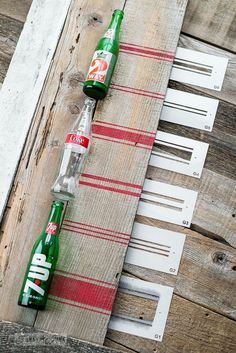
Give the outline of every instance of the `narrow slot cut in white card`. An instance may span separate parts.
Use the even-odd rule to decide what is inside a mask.
[[[151,156],[149,163],[149,165],[160,168],[191,176],[196,178],[200,178],[203,168],[209,145],[206,143],[183,137],[167,133],[161,131],[157,131]]]
[[[185,240],[185,234],[180,233],[142,224],[135,222],[134,225],[131,236],[128,249],[125,260],[125,263],[132,264],[138,266],[176,275],[177,275],[181,257]]]
[[[178,47],[176,53],[172,69],[170,78],[173,80],[202,87],[219,91],[221,90],[227,66],[228,62],[227,58],[220,57],[188,49]]]
[[[135,318],[128,316],[112,314],[109,324],[109,329],[153,340],[158,341],[162,341],[170,305],[173,293],[173,288],[153,283],[124,276],[121,276],[119,287],[118,291],[126,293],[132,295],[148,299],[157,301],[157,306],[155,314],[153,321],[147,321]]]
[[[142,192],[138,207],[137,214],[167,222],[185,226],[190,227],[191,222],[196,201],[198,193],[195,191],[188,189],[168,184],[145,179],[145,181]]]
[[[219,100],[210,98],[173,89],[168,88],[166,96],[162,110],[160,120],[166,121],[178,124],[208,131],[212,131],[213,126],[219,102]]]

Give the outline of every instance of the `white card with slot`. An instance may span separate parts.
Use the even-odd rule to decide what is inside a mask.
[[[142,224],[135,222],[134,225],[131,236],[128,249],[125,260],[125,263],[132,264],[138,266],[176,275],[177,275],[181,257],[185,240],[185,234]]]
[[[158,341],[162,341],[170,305],[173,293],[173,288],[166,286],[161,285],[154,283],[144,281],[125,276],[121,276],[119,287],[118,291],[122,291],[131,295],[142,297],[148,299],[157,300],[157,307],[153,321],[145,321],[140,319],[132,318],[131,316],[115,315],[112,314],[109,324],[109,329],[153,340]]]
[[[172,185],[161,182],[153,181],[145,178],[145,181],[142,192],[138,207],[137,214],[148,217],[188,227],[190,227],[191,222],[196,201],[198,192],[177,186]]]
[[[166,96],[162,110],[160,120],[166,121],[178,124],[208,131],[212,131],[213,126],[219,102],[219,100],[206,97],[173,89],[168,88]]]
[[[227,58],[220,57],[184,48],[178,47],[176,53],[174,61],[172,68],[170,79],[181,82],[198,86],[219,91],[221,90],[227,66],[228,62]]]
[[[172,134],[166,133],[161,131],[157,131],[152,152],[150,158],[149,165],[160,168],[191,176],[193,177],[200,178],[203,168],[209,145],[206,143],[183,137]],[[178,153],[185,153],[185,158],[175,155]],[[171,151],[168,151],[168,148],[171,149]],[[163,150],[167,148],[167,151]]]

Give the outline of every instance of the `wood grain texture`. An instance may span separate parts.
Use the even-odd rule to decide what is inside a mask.
[[[107,334],[107,339],[104,344],[112,348],[114,343],[115,349],[125,349],[140,353],[148,353],[152,352],[165,353],[222,353],[231,353],[235,352],[236,346],[236,323],[232,320],[211,311],[174,294],[172,301],[167,321],[164,337],[162,342],[157,342],[119,332],[109,330]],[[145,306],[139,306],[140,314],[145,310]],[[129,305],[129,301],[127,304],[127,312]]]
[[[0,99],[0,113],[1,117],[0,134],[0,164],[6,166],[1,170],[0,199],[0,220],[2,217],[16,170],[38,100],[61,32],[67,13],[70,0],[62,1],[58,1],[56,9],[52,0],[35,0],[31,8],[28,19],[25,25],[12,60],[8,73],[1,90]]]
[[[83,176],[78,200],[68,208],[66,217],[75,221],[89,224],[81,231],[75,224],[73,232],[65,230],[61,233],[61,253],[56,280],[68,281],[75,286],[80,285],[82,276],[89,277],[85,281],[87,287],[95,289],[90,299],[94,300],[102,293],[113,293],[109,297],[110,305],[120,276],[127,243],[127,239],[131,230],[142,182],[144,180],[150,149],[139,148],[139,142],[151,144],[150,133],[155,131],[162,102],[156,95],[149,97],[150,92],[156,92],[156,86],[163,95],[167,85],[171,62],[121,53],[112,88],[106,101],[99,104],[95,117],[96,132],[108,123],[123,125],[124,128],[117,127],[118,135],[122,137],[121,142],[131,138],[133,145],[111,143],[94,137],[92,150]],[[4,275],[1,296],[4,307],[0,317],[10,320],[32,325],[36,314],[30,311],[32,317],[27,317],[26,311],[11,304],[16,302],[29,251],[47,213],[51,198],[45,190],[49,190],[54,177],[65,134],[79,108],[84,96],[81,93],[81,81],[86,73],[95,44],[106,26],[115,7],[122,7],[123,1],[110,2],[84,1],[78,2],[74,1],[72,6],[38,107],[34,119],[18,173],[12,197],[11,211],[5,220],[4,233],[1,244],[2,250],[2,271]],[[177,1],[169,8],[163,0],[158,2],[159,6],[151,0],[139,3],[129,0],[126,5],[122,36],[123,41],[145,46],[158,45],[157,49],[175,51],[186,1]],[[54,290],[46,311],[38,314],[35,326],[45,330],[61,332],[96,342],[103,342],[109,317],[110,306],[104,306],[91,311],[79,307],[68,305],[67,293],[55,293],[57,286],[55,281]],[[126,92],[119,91],[120,86],[129,86],[134,88],[134,93],[130,91],[128,101]],[[152,24],[156,26],[156,31],[146,31],[151,17]],[[129,68],[136,63],[140,69],[136,74]],[[175,19],[175,24],[165,21],[167,14]],[[162,79],[152,75],[153,70],[160,72]],[[97,182],[87,174],[95,174],[100,178]],[[167,34],[161,43],[159,31]],[[139,94],[143,88],[148,93],[148,97]],[[10,270],[14,267],[20,268],[19,274]],[[101,232],[93,226],[109,229]],[[141,129],[149,132],[143,133],[131,129]],[[96,184],[107,187],[106,189],[97,188]],[[84,183],[95,184],[95,187],[89,187]],[[29,231],[33,235],[30,239],[27,235]],[[103,127],[102,131],[111,132]],[[114,241],[105,241],[104,237]],[[134,160],[143,162],[135,164]],[[32,209],[35,215],[32,220]]]
[[[198,38],[229,50],[236,51],[235,35],[236,29],[236,22],[235,18],[236,8],[236,1],[218,0],[209,0],[201,1],[189,0],[187,8],[184,22],[182,31]]]
[[[85,278],[90,283],[94,280],[104,284],[103,287],[114,289],[108,301],[109,305],[102,304],[98,305],[95,300],[96,296],[102,297],[101,291],[105,293],[105,289],[98,287],[91,296],[90,307],[85,308],[85,302],[78,301],[77,308],[73,307],[76,298],[72,301],[61,292],[53,293],[48,306],[48,314],[44,315],[39,314],[36,321],[36,326],[41,329],[54,330],[56,322],[57,332],[65,332],[65,322],[67,322],[67,333],[93,342],[103,342],[111,310],[111,306],[120,275],[131,230],[146,169],[155,130],[157,126],[162,101],[153,93],[157,84],[160,95],[165,92],[172,63],[150,57],[140,57],[135,46],[150,47],[155,43],[157,52],[160,48],[174,52],[177,41],[184,10],[185,2],[174,3],[170,9],[163,0],[159,2],[158,11],[159,18],[153,15],[157,10],[155,1],[141,2],[126,1],[125,16],[122,28],[121,41],[135,47],[136,55],[121,52],[110,92],[106,100],[99,103],[95,115],[93,127],[93,147],[80,182],[78,198],[67,209],[61,233],[61,243],[64,250],[64,255],[60,257],[58,267],[68,277],[60,280],[68,282],[72,277]],[[165,20],[167,12],[171,18],[175,18],[175,33]],[[147,20],[150,26],[157,26],[156,32],[149,32],[144,34],[144,26]],[[159,31],[163,31],[167,34],[165,38],[160,39]],[[133,67],[140,67],[137,73],[129,69]],[[77,261],[76,254],[79,250],[80,256]],[[75,324],[83,321],[83,327]],[[157,76],[151,75],[154,70]],[[176,36],[169,36],[170,32]],[[147,109],[142,109],[145,104]],[[129,93],[129,101],[126,93]],[[134,15],[134,5],[136,10]]]
[[[25,22],[27,14],[32,3],[32,0],[0,0],[0,14],[2,14],[9,17],[10,18],[15,19],[22,22]]]
[[[52,334],[41,331],[34,328],[21,325],[13,323],[5,322],[0,322],[0,332],[1,352],[8,353],[33,353],[31,352],[40,353],[117,353],[120,351],[96,345],[93,345],[87,342],[77,340],[73,338],[65,336],[61,336],[56,334]]]
[[[3,81],[6,75],[8,67],[9,67],[10,61],[15,50],[16,45],[23,27],[23,23],[19,21],[0,14],[0,82],[4,82]]]
[[[236,110],[236,106],[220,100],[212,132],[204,131],[187,127],[181,125],[169,123],[161,120],[158,128],[163,131],[179,135],[180,136],[186,137],[205,142],[210,144],[209,148],[204,166],[205,168],[231,179],[235,179],[236,159],[236,149],[235,144],[236,140],[236,126],[235,122]],[[169,87],[191,93],[206,95],[191,87],[188,87],[182,84],[172,81]]]
[[[236,89],[235,85],[236,71],[236,55],[225,50],[221,49],[209,44],[206,44],[197,39],[192,38],[182,34],[179,41],[179,46],[185,48],[200,51],[204,53],[220,56],[230,59],[229,60],[223,84],[221,92],[202,88],[199,89],[200,91],[225,101],[235,104],[235,99]]]
[[[129,264],[124,264],[124,271],[125,271],[141,279],[174,287],[174,293],[193,302],[201,305],[213,311],[236,320],[236,314],[235,310],[236,304],[236,300],[234,294],[236,287],[235,283],[236,277],[236,250],[226,244],[222,244],[217,241],[207,238],[189,229],[182,229],[184,227],[174,226],[174,230],[179,231],[186,234],[186,239],[179,269],[178,275],[175,276]],[[166,223],[137,216],[138,220],[149,225],[164,228]]]

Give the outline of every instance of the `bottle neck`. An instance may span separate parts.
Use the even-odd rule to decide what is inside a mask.
[[[60,224],[62,213],[63,208],[64,204],[60,201],[54,201],[52,205],[50,213],[48,217],[48,219],[44,228],[44,233],[51,235],[57,235],[59,232]]]
[[[84,134],[86,135],[90,134],[91,124],[91,122],[96,101],[94,99],[88,98],[87,98],[81,112],[72,129],[73,129],[73,131],[80,134]]]
[[[105,37],[109,39],[114,39],[119,40],[119,36],[120,28],[123,17],[123,11],[119,10],[115,10],[113,13],[111,21],[104,36]]]

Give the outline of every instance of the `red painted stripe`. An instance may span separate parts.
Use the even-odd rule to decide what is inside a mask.
[[[164,62],[168,62],[173,63],[174,58],[172,59],[162,58],[164,57],[153,55],[141,54],[141,53],[134,51],[127,50],[121,49],[120,52],[123,53],[133,55],[140,57],[144,57],[146,58],[158,60]]]
[[[105,141],[114,142],[119,144],[128,145],[136,148],[140,148],[150,150],[152,150],[152,147],[136,146],[138,145],[123,142],[109,139],[103,138],[97,136],[93,136],[93,138],[100,139]]]
[[[97,284],[90,283],[80,280],[60,275],[54,274],[50,290],[50,294],[57,297],[64,299],[73,301],[82,304],[89,305],[94,307],[111,311],[113,302],[115,296],[116,290],[115,288],[110,288]]]
[[[142,193],[135,193],[130,191],[117,189],[112,187],[105,186],[98,184],[91,183],[82,181],[81,182],[80,180],[79,185],[85,185],[87,186],[96,188],[106,190],[123,194],[136,197],[140,197],[140,194]]]
[[[103,284],[109,285],[115,287],[116,289],[116,285],[110,282],[108,282],[100,280],[90,277],[84,276],[74,273],[58,269],[56,269],[56,272],[58,272],[66,274],[75,276],[81,278],[89,280]]]
[[[121,53],[122,51],[126,53],[138,55],[142,56],[146,56],[147,58],[151,58],[159,60],[164,60],[173,61],[174,59],[174,55],[170,54],[162,53],[157,51],[153,51],[145,49],[138,48],[136,47],[132,47],[129,45],[120,44],[120,49]]]
[[[80,226],[79,227],[77,226],[67,224],[63,223],[63,226],[68,227],[75,229],[79,229],[85,231],[83,230],[90,232],[103,235],[108,236],[115,238],[122,239],[123,241],[128,240],[129,240],[129,238],[127,239],[124,238],[124,236],[121,236],[109,234],[96,230],[91,230],[84,228]],[[93,234],[81,232],[78,232],[78,233],[86,235],[91,235]]]
[[[95,134],[102,135],[118,139],[125,140],[136,143],[137,144],[141,144],[149,146],[152,146],[154,142],[154,136],[148,136],[142,135],[138,133],[121,130],[117,128],[110,127],[98,125],[95,122],[92,126],[92,132]]]
[[[97,236],[90,234],[82,232],[80,232],[73,230],[63,227],[60,229],[64,230],[69,231],[72,233],[80,234],[93,237],[99,239],[101,239],[109,241],[116,243],[123,244],[121,245],[126,245],[126,246],[128,245],[128,241],[124,242],[119,241],[103,237],[99,236]]]
[[[163,53],[159,51],[155,51],[142,48],[138,47],[134,47],[129,45],[123,44],[121,44],[120,47],[120,49],[131,51],[143,54],[150,55],[154,57],[158,57],[168,59],[174,59],[174,55],[172,54]]]
[[[100,229],[111,233],[112,232],[118,234],[120,234],[130,236],[130,234],[121,232],[119,232],[112,230],[96,226],[88,224],[83,223],[70,220],[66,219],[68,220],[63,220],[65,221],[81,225],[92,228]]]
[[[134,184],[129,183],[120,181],[119,180],[115,180],[108,178],[95,175],[82,173],[81,176],[84,177],[92,179],[99,180],[112,183],[129,187],[135,188],[142,189],[142,185]]]
[[[97,310],[90,308],[83,307],[82,305],[75,304],[66,302],[61,300],[59,300],[52,298],[49,297],[48,299],[55,302],[65,305],[68,305],[74,307],[79,307],[79,308],[93,312],[94,312],[105,315],[110,316],[110,313],[108,313]]]
[[[156,135],[156,132],[150,132],[148,131],[135,128],[133,128],[126,126],[121,125],[113,123],[100,120],[96,120],[93,122],[97,123],[96,122],[108,125],[124,128],[128,130],[130,130],[142,132],[148,134]],[[119,86],[121,85],[117,85],[113,84],[115,86]]]
[[[134,47],[142,48],[155,51],[157,52],[161,52],[168,53],[174,55],[175,55],[175,52],[171,51],[163,50],[164,49],[159,49],[151,47],[143,46],[135,44],[125,42],[121,41],[120,40],[120,44],[127,45]]]
[[[128,89],[126,89],[115,87],[111,85],[110,88],[113,89],[120,91],[121,91],[137,95],[142,96],[148,97],[151,98],[159,99],[163,100],[164,98],[164,96],[151,95],[149,94],[133,91],[132,91]]]
[[[111,84],[112,87],[118,87],[126,89],[129,89],[133,91],[143,92],[149,94],[156,95],[162,97],[166,96],[165,95],[160,93],[150,91],[142,89],[134,88],[130,86],[126,86],[118,84]]]

